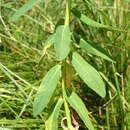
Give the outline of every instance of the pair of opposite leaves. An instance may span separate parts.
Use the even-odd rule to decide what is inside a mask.
[[[105,97],[105,86],[100,75],[96,70],[95,68],[94,68],[89,64],[76,52],[74,52],[72,56],[72,64],[79,75],[88,86],[92,89],[98,94],[102,97]],[[45,49],[46,49],[52,45],[54,43],[55,48],[58,58],[61,60],[65,59],[69,53],[70,49],[70,40],[71,34],[68,26],[59,26],[56,31],[56,34],[51,35],[48,39],[45,44]],[[52,95],[59,80],[61,68],[59,66],[57,70],[54,74],[52,67],[52,72],[51,71],[51,69],[45,77],[37,95],[35,99],[34,104],[37,104],[39,100],[39,99],[45,99],[42,97],[48,97],[45,103],[41,105],[46,107]],[[80,41],[80,47],[85,49],[90,53],[99,56],[107,60],[112,61],[112,60],[109,56],[97,49],[92,46],[86,42],[82,39]],[[50,85],[52,87],[49,92]],[[53,74],[54,76],[54,80],[52,75]],[[46,91],[47,93],[43,92]],[[40,108],[39,111],[41,112]],[[48,76],[49,74],[51,75],[49,76]],[[55,66],[54,69],[55,71]],[[37,106],[39,105],[34,105]],[[38,110],[37,112],[39,113]],[[60,73],[57,73],[58,72]]]
[[[37,114],[40,114],[47,105],[49,102],[53,94],[60,79],[61,75],[61,65],[57,65],[52,68],[51,68],[44,78],[41,84],[37,94],[34,101],[33,108],[33,113],[36,117]],[[103,82],[98,72],[90,65],[76,52],[74,52],[72,58],[72,64],[79,75],[84,81],[87,85],[101,96],[104,97],[105,95],[105,87]],[[94,130],[94,128],[89,118],[87,109],[86,108],[86,107],[82,101],[74,91],[68,99],[68,101],[70,105],[78,114],[85,124],[88,129],[90,130]],[[52,130],[52,128],[56,130],[57,129],[56,120],[58,116],[61,105],[62,107],[63,100],[60,98],[53,112],[45,124],[46,128],[46,130]]]
[[[35,99],[34,102],[33,112],[35,116],[36,115],[39,114],[45,108],[49,102],[56,87],[60,79],[61,73],[61,65],[56,65],[50,70],[44,78],[39,89]],[[105,87],[101,77],[100,78],[100,74],[89,64],[76,52],[75,51],[72,55],[72,64],[79,75],[88,86],[92,89],[98,94],[102,97],[105,97],[106,92],[105,91]],[[69,53],[70,49],[70,40],[71,34],[68,26],[59,26],[56,31],[56,34],[51,35],[44,45],[46,50],[48,48],[54,43],[56,52],[59,59],[62,60],[66,58]],[[90,45],[82,39],[80,41],[80,47],[85,49],[90,53],[100,56],[107,60],[112,61],[112,59],[107,55],[106,54]],[[77,110],[77,112],[85,124],[89,124],[91,126],[86,125],[86,127],[91,128],[91,130],[92,130],[93,127],[89,117],[86,117],[86,118],[83,116],[86,112],[87,115],[87,111],[83,112],[84,114],[80,114],[83,113],[79,110],[81,110],[86,107],[77,107],[79,106],[73,107],[77,104],[74,103],[72,107],[75,109]],[[52,114],[48,120],[46,122],[46,127],[51,127],[53,123],[53,121],[52,121],[54,117],[53,115],[55,112],[56,106]],[[72,99],[74,101],[77,99],[69,98]]]

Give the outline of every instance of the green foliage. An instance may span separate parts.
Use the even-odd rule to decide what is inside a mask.
[[[29,0],[28,2],[17,11],[16,12],[10,19],[11,22],[14,21],[18,20],[19,17],[25,14],[28,10],[32,9],[33,6],[37,4],[37,3],[41,1],[42,0]]]
[[[33,104],[33,112],[34,116],[35,116],[41,113],[44,108],[46,107],[50,100],[55,89],[57,84],[58,84],[60,76],[61,76],[61,67],[60,65],[56,65],[56,66],[50,69],[50,70],[43,79],[42,84],[41,82],[40,88],[39,88]]]
[[[78,114],[83,121],[86,126],[89,130],[94,130],[94,128],[88,115],[88,111],[87,111],[86,107],[83,102],[78,95],[77,95],[74,91],[68,99],[70,105]]]
[[[66,58],[70,50],[70,36],[71,38],[69,27],[67,26],[59,26],[56,31],[56,38],[55,47],[56,53],[59,59],[62,60]]]
[[[73,14],[78,18],[84,23],[88,25],[89,26],[99,28],[101,28],[114,31],[119,31],[120,32],[121,31],[126,32],[128,31],[122,30],[121,30],[117,28],[107,25],[105,25],[101,23],[99,23],[91,19],[85,15],[80,13],[77,9],[74,8],[73,10]]]
[[[84,49],[89,53],[94,55],[99,56],[102,58],[112,62],[114,62],[110,56],[104,49],[100,47],[95,45],[94,47],[92,44],[90,44],[84,40],[82,39],[80,39],[80,41],[79,46]]]
[[[55,39],[56,35],[55,33],[51,35],[50,35],[44,44],[44,49],[50,48],[52,44],[53,45],[55,43]]]
[[[76,9],[76,8],[72,8],[74,9],[72,10],[74,15],[78,18],[84,23],[90,26],[98,28],[107,28],[107,26],[97,22],[91,19],[85,15],[80,13],[81,12]]]
[[[100,75],[96,70],[95,68],[94,68],[89,64],[76,52],[74,52],[72,58],[72,64],[79,75],[88,86],[89,87],[102,97],[105,97],[106,93],[105,88],[105,86]]]
[[[128,42],[129,43],[129,21],[128,17],[129,7],[128,8],[129,2],[121,0],[117,4],[117,0],[100,1],[86,0],[79,0],[75,1],[65,0],[59,0],[53,1],[49,0],[40,2],[40,0],[27,0],[23,1],[11,1],[1,1],[0,7],[2,11],[0,18],[1,23],[0,26],[0,94],[0,127],[6,127],[14,129],[36,129],[57,130],[60,124],[65,115],[67,117],[66,128],[73,130],[74,128],[74,120],[70,117],[74,116],[81,129],[86,129],[86,127],[91,130],[96,129],[107,129],[116,130],[120,129],[124,130],[129,121],[129,114],[125,114],[129,111],[129,103],[125,100],[129,100],[128,96],[124,94],[128,91],[127,79],[129,70],[128,68],[129,62]],[[18,8],[18,7],[25,3],[20,9],[16,11],[14,7]],[[19,17],[24,15],[18,22],[14,23]],[[10,17],[15,10],[16,12],[12,17]],[[73,37],[75,33],[79,37]],[[99,95],[105,99],[101,99],[98,95]],[[83,120],[85,125],[81,125]],[[31,9],[34,5],[36,7],[31,10]],[[30,10],[29,15],[26,12]],[[105,86],[102,77],[106,83]],[[96,65],[96,69],[92,67]],[[75,110],[79,116],[76,115]],[[63,107],[60,106],[64,103]],[[53,106],[56,104],[55,109]],[[32,105],[33,107],[33,114],[32,111]],[[41,84],[39,89],[39,83]],[[54,48],[52,47],[54,43]],[[91,90],[87,88],[88,86]],[[60,84],[61,79],[62,83]]]
[[[46,130],[54,130],[52,129],[57,130],[57,120],[59,113],[61,107],[63,103],[63,99],[61,98],[60,97],[52,113],[49,118],[46,122],[45,124]]]
[[[80,20],[86,24],[93,27],[102,28],[106,28],[108,27],[95,21],[82,14],[81,15]]]

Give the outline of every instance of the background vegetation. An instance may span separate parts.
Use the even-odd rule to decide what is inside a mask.
[[[52,111],[52,109],[56,102],[61,89],[59,85],[47,109],[39,116],[33,118],[32,111],[32,102],[42,79],[50,68],[57,63],[57,60],[53,48],[48,49],[45,56],[41,59],[45,42],[48,36],[54,32],[57,26],[63,24],[64,20],[63,20],[65,8],[65,1],[59,0],[51,0],[51,2],[42,2],[34,7],[16,22],[9,22],[9,19],[15,11],[21,7],[28,0],[0,0],[0,12],[1,10],[0,19],[0,128],[19,129],[30,129],[28,130],[37,129],[44,129],[44,123]],[[80,96],[86,105],[95,128],[101,130],[120,130],[122,125],[124,125],[124,130],[129,130],[130,128],[130,78],[130,39],[129,35],[130,27],[130,10],[129,6],[130,4],[129,0],[89,0],[72,0],[72,7],[75,7],[92,19],[103,24],[115,27],[116,28],[122,31],[109,31],[106,29],[102,29],[90,27],[82,23],[71,14],[71,30],[82,36],[89,41],[93,43],[101,46],[111,53],[112,59],[117,62],[113,65],[112,63],[86,53],[80,50],[79,51],[83,56],[86,59],[98,70],[102,72],[107,77],[106,82],[107,96],[102,100],[98,95],[88,88],[85,85],[80,78],[73,77],[74,86],[76,91]],[[86,129],[83,123],[77,116],[78,121],[81,130]],[[61,115],[58,121],[60,127],[61,119],[65,116],[65,112],[61,110]],[[121,97],[124,106],[121,109],[119,101]],[[115,91],[109,89],[114,86]]]

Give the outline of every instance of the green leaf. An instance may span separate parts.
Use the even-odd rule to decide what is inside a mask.
[[[57,130],[57,121],[56,123],[59,113],[60,109],[63,103],[63,99],[61,98],[59,98],[59,99],[53,111],[53,112],[49,118],[45,123],[45,127],[46,129],[44,130]]]
[[[50,100],[54,91],[59,80],[61,75],[61,66],[59,65],[57,65],[55,66],[49,70],[49,71],[43,79],[43,80],[38,91],[34,100],[33,107],[33,115],[35,116],[41,113],[44,108],[46,107]]]
[[[83,121],[86,126],[89,130],[94,130],[94,128],[88,115],[88,111],[87,111],[86,107],[80,97],[74,92],[73,91],[71,95],[68,99],[68,101],[70,105],[78,114]]]
[[[55,33],[51,35],[50,35],[46,41],[44,42],[43,43],[43,47],[44,45],[43,51],[38,63],[37,67],[38,69],[41,64],[46,53],[46,50],[52,46],[54,44],[55,40]]]
[[[100,28],[106,28],[107,26],[97,22],[89,18],[83,14],[79,13],[81,12],[75,8],[72,9],[73,14],[77,17],[84,23],[90,26]]]
[[[102,28],[112,31],[126,32],[129,32],[125,30],[121,30],[115,27],[109,26],[110,25],[105,25],[101,23],[99,23],[91,19],[85,15],[83,14],[81,14],[81,16],[80,20],[84,23],[92,27]]]
[[[125,30],[121,30],[115,27],[107,25],[101,24],[103,23],[99,23],[90,18],[85,15],[80,13],[80,11],[75,8],[73,8],[72,11],[72,13],[84,23],[88,25],[89,26],[98,28],[102,28],[113,31],[125,32],[129,32]]]
[[[98,56],[102,57],[102,58],[112,62],[114,62],[111,58],[109,54],[102,48],[98,46],[95,45],[94,47],[92,44],[90,44],[84,40],[82,39],[80,39],[80,43],[79,46],[83,49],[85,49],[88,53]]]
[[[44,45],[44,49],[50,48],[55,42],[56,33],[55,35],[55,33],[51,35],[50,35],[46,41]]]
[[[96,70],[95,68],[94,68],[89,64],[76,52],[74,52],[72,58],[72,64],[79,75],[88,86],[89,87],[99,95],[102,97],[105,97],[106,94],[105,87],[104,83],[100,75]]]
[[[35,5],[42,0],[29,0],[27,3],[22,6],[19,10],[15,12],[13,16],[11,17],[9,21],[11,22],[16,21],[19,17],[23,15]]]
[[[80,20],[90,26],[100,28],[107,28],[107,26],[97,22],[91,19],[83,14],[81,14],[81,16]]]
[[[59,59],[62,60],[66,58],[69,53],[70,49],[70,39],[71,35],[70,30],[68,26],[67,26],[62,25],[58,27],[56,31],[56,38],[55,47],[56,53]]]

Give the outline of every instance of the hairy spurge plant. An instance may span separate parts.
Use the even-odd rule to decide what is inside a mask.
[[[99,23],[89,18],[85,15],[80,13],[76,8],[71,9],[71,0],[66,0],[66,4],[65,19],[64,25],[60,25],[56,28],[56,32],[50,36],[49,37],[45,43],[44,50],[44,52],[51,46],[54,44],[54,48],[56,53],[59,64],[51,68],[43,79],[41,84],[35,97],[33,105],[33,115],[36,116],[40,114],[47,106],[56,88],[57,85],[61,80],[62,94],[57,103],[52,113],[48,119],[45,124],[46,130],[57,130],[57,126],[56,119],[57,119],[62,105],[64,104],[65,113],[66,113],[67,122],[67,126],[69,130],[74,130],[74,127],[72,123],[72,115],[69,108],[71,107],[77,112],[79,116],[83,121],[86,127],[90,130],[94,130],[94,127],[88,115],[88,112],[85,105],[81,99],[71,87],[71,76],[72,78],[71,71],[71,64],[79,76],[85,83],[85,84],[103,98],[105,97],[106,93],[105,86],[101,76],[99,72],[92,66],[79,54],[77,50],[80,48],[93,55],[99,56],[102,58],[111,62],[114,62],[106,51],[102,48],[97,47],[84,40],[84,39],[73,32],[71,32],[70,23],[70,15],[74,15],[77,19],[91,27],[102,28],[110,30],[115,30],[122,31],[110,26],[107,26]],[[37,4],[40,0],[30,0],[22,7],[11,17],[10,21],[14,21],[16,20],[27,11],[32,8],[33,5]],[[81,39],[78,41],[73,39],[78,39],[76,38]]]

